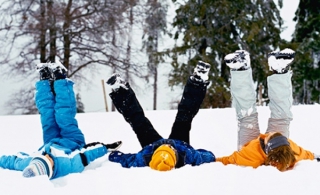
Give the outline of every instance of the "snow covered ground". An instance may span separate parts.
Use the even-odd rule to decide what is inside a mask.
[[[4,195],[31,194],[76,194],[80,195],[121,194],[178,194],[192,195],[199,194],[203,195],[222,194],[301,194],[315,195],[319,194],[320,164],[316,161],[300,161],[292,171],[280,172],[275,168],[267,166],[262,166],[256,169],[231,165],[225,166],[220,163],[205,164],[197,167],[186,166],[182,168],[167,172],[154,171],[147,167],[126,169],[115,163],[109,162],[107,156],[90,164],[83,173],[73,174],[50,181],[44,176],[33,178],[22,178],[22,172],[0,169],[0,193]],[[237,125],[234,108],[224,109],[201,109],[194,120],[191,133],[191,143],[195,149],[202,148],[210,150],[217,156],[230,155],[236,148],[236,137]],[[77,118],[80,126],[86,137],[86,142],[99,141],[107,143],[119,140],[124,141],[120,151],[134,153],[141,149],[139,143],[130,127],[118,112],[108,113],[95,113],[78,114]],[[31,153],[36,150],[42,143],[42,136],[39,115],[29,116],[0,116],[0,155],[7,154],[15,154],[20,151]],[[319,117],[320,105],[306,106],[293,106],[294,119],[291,124],[290,138],[304,148],[316,153],[320,153],[320,122]],[[161,135],[168,137],[176,112],[175,110],[164,110],[162,111],[146,111],[146,115]],[[261,133],[265,131],[269,114],[268,107],[258,107]]]

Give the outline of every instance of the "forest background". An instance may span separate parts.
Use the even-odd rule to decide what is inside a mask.
[[[39,62],[60,61],[68,68],[68,77],[75,81],[78,104],[78,112],[114,111],[108,98],[106,107],[104,103],[103,90],[109,91],[102,84],[101,80],[106,79],[114,72],[118,72],[133,86],[144,109],[175,109],[186,77],[191,74],[198,60],[209,62],[212,66],[210,73],[211,84],[202,108],[221,108],[230,107],[229,79],[230,75],[223,59],[225,55],[238,49],[244,49],[250,52],[254,79],[257,91],[257,104],[262,105],[268,104],[266,77],[270,72],[267,65],[267,54],[272,51],[290,47],[296,51],[296,58],[292,66],[294,72],[293,79],[294,104],[314,104],[320,101],[319,83],[320,75],[320,25],[319,12],[320,0],[303,0],[299,1],[279,0],[272,1],[252,0],[191,0],[187,1],[151,0],[84,0],[80,1],[64,0],[2,0],[0,6],[0,63],[1,77],[0,114],[34,114],[38,112],[34,104],[34,84],[39,78],[34,66]],[[281,10],[286,6],[290,6],[290,10]],[[293,18],[287,18],[290,14]]]

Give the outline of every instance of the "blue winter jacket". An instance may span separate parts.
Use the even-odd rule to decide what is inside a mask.
[[[210,151],[202,149],[195,150],[194,148],[185,142],[179,140],[167,139],[162,139],[149,145],[144,147],[140,152],[133,154],[125,154],[121,152],[117,151],[112,152],[109,156],[109,160],[113,162],[120,163],[123,167],[127,168],[134,167],[142,167],[149,166],[149,162],[150,162],[153,154],[156,149],[163,144],[169,144],[175,148],[178,154],[178,159],[175,168],[179,168],[187,164],[194,166],[201,165],[199,164],[214,162],[215,158],[214,154]]]
[[[85,146],[85,140],[75,118],[76,110],[76,103],[73,88],[73,81],[66,79],[54,81],[54,90],[56,95],[53,94],[48,80],[40,81],[36,83],[36,88],[35,101],[40,113],[43,133],[43,139],[44,145],[35,153],[31,155],[21,152],[16,155],[2,156],[0,158],[0,167],[8,169],[22,171],[27,167],[34,156],[41,154],[48,154],[53,159],[54,163],[53,173],[51,179],[53,179],[64,176],[70,173],[75,173],[82,172],[85,166],[94,160],[105,155],[108,151],[106,147],[100,144],[86,148],[82,148]],[[83,162],[85,157],[85,165]]]

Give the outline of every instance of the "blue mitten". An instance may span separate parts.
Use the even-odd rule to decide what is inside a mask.
[[[119,151],[112,151],[109,156],[109,161],[116,162],[118,162],[118,164],[121,160],[123,156],[123,153]]]
[[[215,155],[210,151],[208,151],[203,149],[199,149],[197,150],[201,152],[201,157],[203,161],[203,163],[206,163],[215,162],[216,158],[215,160]]]

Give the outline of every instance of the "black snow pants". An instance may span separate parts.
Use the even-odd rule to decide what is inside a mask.
[[[139,141],[141,146],[143,147],[163,138],[154,128],[149,119],[145,116],[142,108],[136,97],[134,92],[128,83],[126,85],[128,90],[121,87],[115,92],[110,93],[110,96],[117,110],[122,114],[124,118],[131,126],[137,137]],[[183,141],[190,144],[190,140],[189,133],[191,129],[191,124],[194,117],[198,112],[201,104],[202,103],[206,93],[208,83],[198,82],[193,80],[189,78],[184,88],[181,100],[178,106],[178,111],[176,115],[175,121],[172,127],[171,133],[168,139],[174,139]]]

